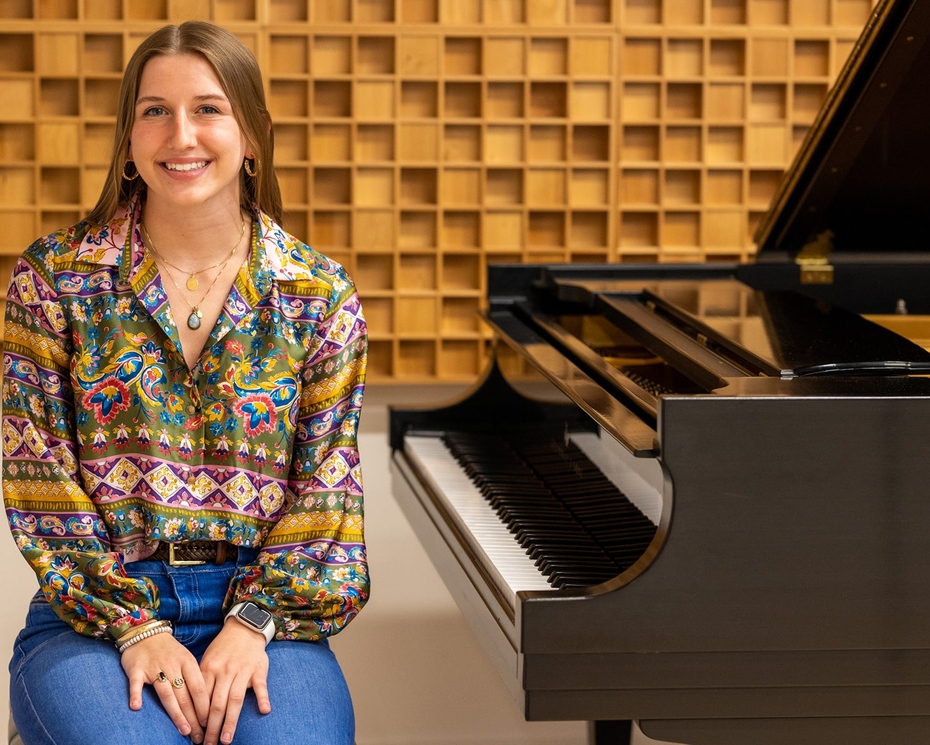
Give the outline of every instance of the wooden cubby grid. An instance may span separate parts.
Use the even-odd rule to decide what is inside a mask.
[[[258,55],[275,124],[276,156],[289,229],[349,268],[362,294],[371,333],[371,378],[398,382],[473,379],[484,365],[490,335],[479,321],[487,264],[510,262],[653,262],[753,260],[752,233],[876,1],[872,0],[0,0],[0,151],[0,272],[7,277],[15,257],[37,236],[78,220],[96,200],[107,164],[121,70],[141,38],[163,24],[197,17],[218,21],[232,30]]]

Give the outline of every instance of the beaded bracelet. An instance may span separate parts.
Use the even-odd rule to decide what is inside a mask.
[[[173,634],[173,630],[171,626],[168,622],[161,622],[163,624],[139,633],[117,647],[118,652],[121,654],[127,649],[133,645],[145,639],[158,634],[167,632]]]

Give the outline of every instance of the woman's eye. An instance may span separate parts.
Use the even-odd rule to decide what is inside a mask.
[[[143,116],[156,116],[163,115],[164,111],[163,107],[157,106],[153,106],[144,110]]]
[[[221,113],[217,107],[210,105],[204,105],[201,109],[202,113],[209,114],[216,114]]]

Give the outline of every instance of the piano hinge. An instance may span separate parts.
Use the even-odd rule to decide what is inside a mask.
[[[805,245],[797,255],[795,260],[799,267],[801,284],[833,284],[833,267],[829,261],[829,256],[834,248],[834,232],[827,230],[817,235],[814,239]]]

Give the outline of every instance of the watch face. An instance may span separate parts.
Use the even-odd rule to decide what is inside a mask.
[[[237,615],[251,625],[262,630],[271,619],[271,613],[255,604],[247,601],[239,611]]]

